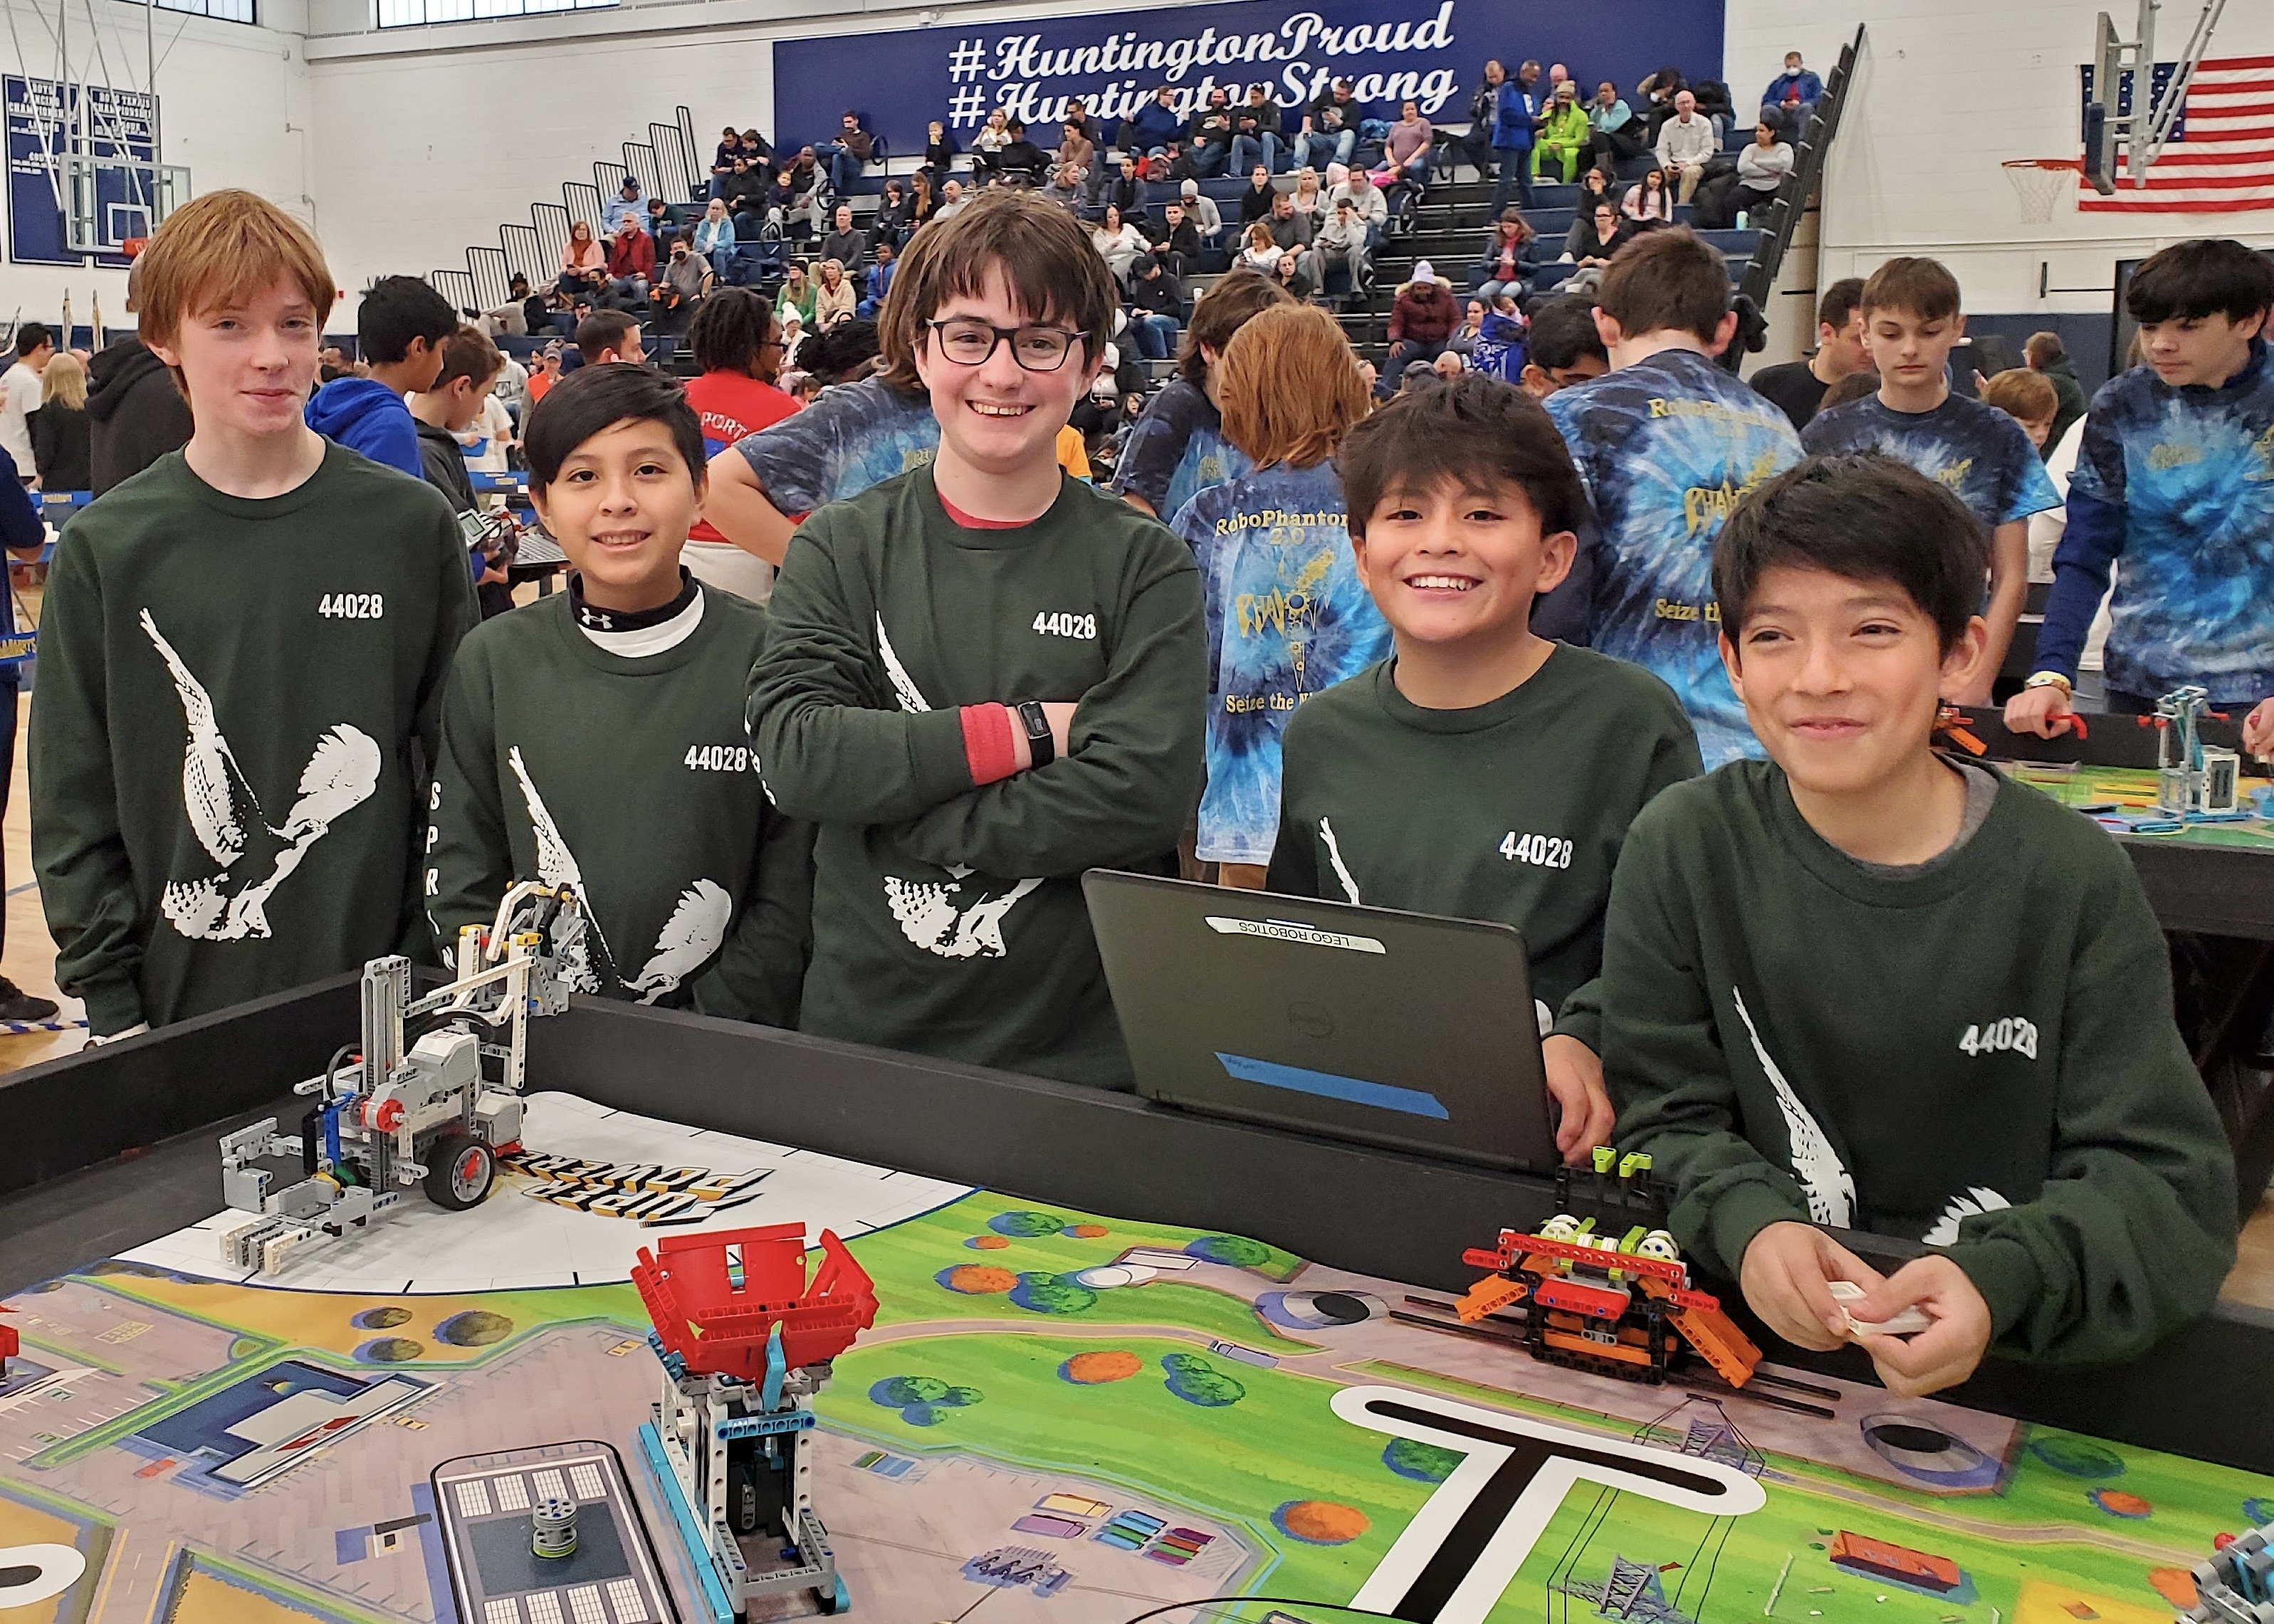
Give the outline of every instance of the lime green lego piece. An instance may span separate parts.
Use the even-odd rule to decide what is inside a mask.
[[[1637,1173],[1649,1171],[1653,1165],[1652,1156],[1645,1153],[1629,1153],[1619,1163],[1618,1172],[1621,1178],[1629,1178]]]
[[[1616,1152],[1612,1147],[1601,1146],[1594,1148],[1593,1154],[1593,1170],[1599,1174],[1608,1173],[1613,1168],[1616,1156]]]

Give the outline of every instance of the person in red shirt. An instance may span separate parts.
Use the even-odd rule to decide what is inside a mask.
[[[645,302],[654,271],[654,244],[637,219],[627,215],[610,243],[607,267],[613,293],[624,304],[619,306],[627,309]]]
[[[772,302],[747,289],[726,287],[715,289],[699,306],[687,337],[701,374],[688,382],[685,391],[701,422],[707,457],[795,413],[801,403],[774,384],[782,357],[782,331]],[[681,559],[698,580],[756,602],[764,602],[771,590],[774,570],[764,560],[734,545],[706,521],[698,520],[692,527]]]

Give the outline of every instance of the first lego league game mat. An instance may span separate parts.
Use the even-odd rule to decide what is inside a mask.
[[[0,1387],[0,1620],[8,1624],[368,1624],[456,1620],[448,1541],[527,1536],[513,1507],[566,1486],[613,1549],[594,1583],[496,1603],[465,1624],[651,1624],[709,1617],[636,1440],[661,1383],[629,1268],[639,1247],[676,1232],[786,1222],[836,1229],[874,1279],[882,1310],[818,1396],[812,1503],[832,1538],[856,1617],[885,1624],[1117,1624],[1143,1617],[1316,1624],[1389,1616],[1453,1624],[1569,1619],[1867,1620],[1871,1624],[2168,1624],[2218,1537],[2274,1520],[2274,1480],[1810,1376],[1796,1406],[1701,1386],[1632,1384],[1536,1363],[1519,1348],[1427,1327],[1442,1297],[1322,1267],[1244,1237],[1119,1222],[535,1094],[523,1136],[533,1157],[470,1213],[417,1203],[357,1242],[293,1254],[275,1278],[237,1279],[217,1263],[227,1214],[11,1298],[23,1349]],[[754,1616],[814,1611],[802,1594]]]

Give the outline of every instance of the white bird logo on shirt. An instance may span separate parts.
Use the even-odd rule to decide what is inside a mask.
[[[222,876],[169,882],[161,891],[161,911],[180,935],[192,939],[225,941],[272,936],[265,904],[338,818],[372,796],[381,771],[383,756],[377,743],[351,724],[337,724],[320,736],[297,782],[296,801],[282,827],[270,826],[218,723],[210,694],[159,630],[147,607],[139,620],[169,669],[184,708],[187,735],[183,775],[184,814],[200,845],[220,868],[230,871],[259,844],[273,853],[268,868],[232,891],[224,888]]]
[[[569,888],[582,906],[576,910],[561,910],[552,925],[553,951],[572,989],[589,994],[603,991],[606,975],[616,974],[614,959],[596,916],[580,865],[537,789],[517,745],[508,748],[508,763],[523,791],[536,843],[538,878],[549,886]],[[644,1004],[651,1004],[674,990],[719,951],[732,915],[732,900],[723,887],[699,876],[681,895],[638,978],[622,984]],[[601,963],[592,962],[595,948]]]
[[[732,917],[732,900],[724,888],[710,879],[698,877],[681,895],[677,906],[658,937],[656,950],[636,979],[625,984],[627,990],[639,994],[639,1003],[649,1004],[676,989],[719,951]]]
[[[875,620],[880,659],[902,710],[910,714],[929,714],[930,708],[897,655],[879,614]]]
[[[508,748],[508,763],[522,789],[536,845],[538,876],[547,886],[569,889],[580,906],[557,914],[551,927],[553,953],[571,989],[590,994],[602,990],[602,977],[592,963],[587,932],[611,973],[614,960],[592,910],[591,902],[578,863],[528,772],[518,745]]]
[[[1922,1236],[1922,1244],[1932,1246],[1946,1246],[1955,1244],[1960,1237],[1960,1224],[1963,1218],[2009,1208],[2011,1202],[1996,1190],[1984,1186],[1973,1186],[1964,1194],[1953,1197],[1935,1224]]]
[[[1745,1026],[1758,1060],[1772,1085],[1787,1126],[1793,1171],[1807,1194],[1812,1222],[1843,1229],[1850,1225],[1855,1198],[1854,1180],[1820,1126],[1806,1109],[1764,1045],[1738,989],[1731,989],[1736,1011]]]
[[[948,866],[949,883],[884,876],[887,905],[909,943],[945,959],[1002,958],[1008,953],[1003,933],[1005,919],[1018,902],[1041,886],[1040,877],[1017,880],[1007,891],[990,895],[983,884],[975,898],[965,900],[965,882],[975,871],[960,864]],[[878,654],[901,710],[907,714],[927,714],[932,710],[896,653],[879,614],[875,620]]]
[[[1361,903],[1359,888],[1344,861],[1336,835],[1328,818],[1323,816],[1320,821],[1320,831],[1326,847],[1330,864],[1351,904],[1357,905]]]

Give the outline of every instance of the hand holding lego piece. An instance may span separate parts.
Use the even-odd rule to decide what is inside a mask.
[[[2060,682],[2048,682],[2026,688],[2008,700],[2005,708],[2005,725],[2011,733],[2033,734],[2048,739],[2058,737],[2077,726],[2069,687]]]
[[[1932,1323],[1916,1335],[1859,1333],[1854,1340],[1871,1358],[1881,1381],[1889,1390],[1905,1396],[1924,1396],[1965,1381],[1977,1367],[1992,1338],[1992,1324],[1989,1306],[1960,1266],[1944,1255],[1929,1255],[1909,1263],[1853,1304],[1857,1320],[1893,1329],[1911,1309],[1923,1312]]]
[[[1547,1090],[1561,1111],[1555,1135],[1556,1147],[1567,1166],[1586,1166],[1595,1147],[1608,1143],[1615,1116],[1602,1080],[1603,1071],[1600,1057],[1581,1041],[1566,1035],[1547,1035],[1541,1042]]]
[[[1846,1312],[1849,1331],[1858,1335],[1910,1336],[1930,1329],[1934,1320],[1916,1307],[1907,1309],[1884,1323],[1858,1318],[1852,1306],[1871,1295],[1864,1288],[1844,1279],[1826,1282],[1833,1296]]]
[[[1833,1280],[1849,1281],[1868,1290],[1885,1285],[1886,1278],[1812,1224],[1782,1221],[1763,1228],[1747,1245],[1740,1269],[1740,1285],[1747,1303],[1768,1327],[1794,1345],[1817,1351],[1827,1351],[1850,1340],[1849,1314],[1829,1289]]]

